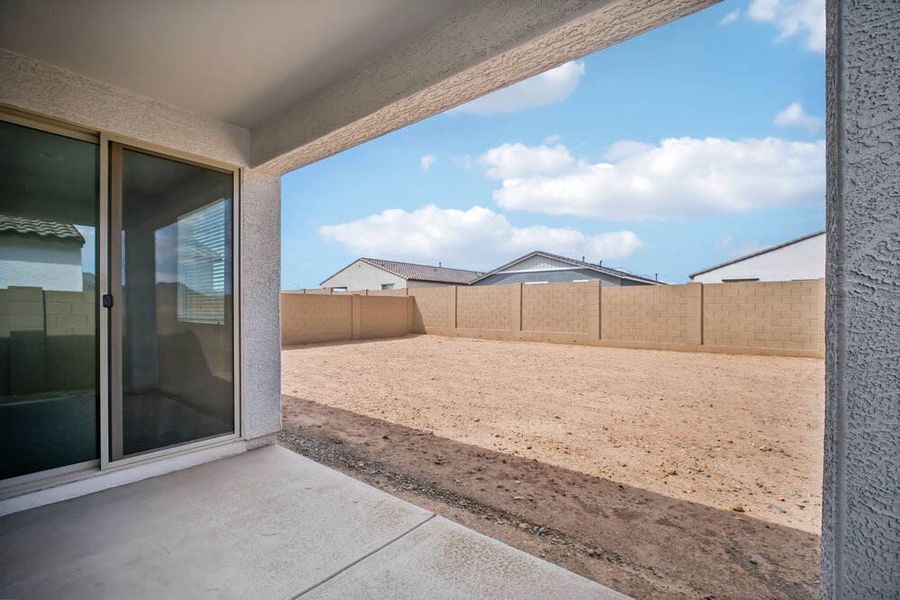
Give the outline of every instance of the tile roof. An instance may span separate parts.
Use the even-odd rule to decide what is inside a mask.
[[[369,258],[359,258],[361,261],[389,272],[405,279],[422,281],[465,285],[484,274],[475,271],[412,263]]]
[[[524,255],[509,262],[488,273],[483,274],[473,281],[481,280],[491,275],[504,270],[515,264],[534,256],[539,255],[565,262],[577,268],[586,268],[600,273],[648,284],[663,284],[660,281],[639,275],[636,275],[622,270],[571,258],[556,254],[538,250]]]
[[[68,240],[82,244],[86,243],[84,238],[74,225],[70,224],[22,217],[16,217],[0,214],[0,233],[7,232],[24,235],[36,235],[42,237],[51,237],[59,239]]]

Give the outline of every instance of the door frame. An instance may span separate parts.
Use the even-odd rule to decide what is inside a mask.
[[[98,183],[99,187],[98,208],[97,321],[97,356],[99,399],[98,416],[99,458],[43,471],[23,475],[0,481],[0,500],[40,489],[93,477],[101,474],[233,442],[243,437],[242,417],[243,409],[241,358],[241,309],[240,260],[241,170],[239,166],[117,134],[51,118],[0,103],[0,120],[18,125],[99,145]],[[232,178],[232,264],[233,388],[234,432],[111,461],[109,444],[111,395],[110,311],[99,306],[99,299],[110,291],[110,231],[111,185],[110,150],[113,143],[145,153],[231,174]]]
[[[100,131],[101,171],[100,199],[101,259],[100,295],[112,294],[114,298],[121,298],[121,290],[113,290],[110,271],[113,266],[121,267],[118,261],[112,261],[113,252],[120,252],[118,241],[111,238],[116,221],[121,225],[121,214],[114,215],[114,211],[121,211],[121,197],[114,196],[121,191],[121,157],[115,154],[127,149],[162,158],[230,174],[232,178],[232,294],[233,402],[234,432],[112,460],[111,439],[118,415],[112,414],[114,394],[122,395],[121,376],[116,381],[112,375],[122,370],[122,349],[113,336],[121,336],[121,312],[117,312],[114,319],[110,309],[100,308],[101,357],[106,356],[106,361],[101,358],[100,433],[100,471],[108,471],[234,441],[242,438],[240,324],[240,169],[235,166],[158,146],[125,136]],[[107,172],[104,180],[102,171],[104,166]]]

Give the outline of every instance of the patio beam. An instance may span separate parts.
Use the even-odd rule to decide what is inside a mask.
[[[252,130],[251,165],[280,175],[441,112],[574,59],[625,40],[713,4],[719,0],[571,0],[548,2],[541,0],[494,0],[468,4],[464,10],[455,12],[431,28],[398,45],[346,79],[323,88],[280,115]]]

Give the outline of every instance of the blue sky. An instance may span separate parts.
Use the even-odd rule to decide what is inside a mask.
[[[282,288],[312,287],[360,255],[487,270],[535,248],[553,251],[676,282],[709,265],[824,227],[824,0],[730,0],[454,110],[441,114],[288,174],[282,178]]]

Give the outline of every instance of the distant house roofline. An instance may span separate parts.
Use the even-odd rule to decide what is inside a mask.
[[[607,275],[644,283],[656,285],[664,285],[664,282],[649,278],[593,263],[587,262],[540,250],[536,250],[519,257],[504,264],[490,272],[484,274],[471,282],[473,284],[503,271],[507,268],[515,264],[539,255],[567,263],[575,267],[580,268],[589,269]]]
[[[695,277],[715,270],[727,266],[741,262],[748,259],[772,252],[791,245],[805,241],[826,233],[826,230],[821,230],[772,246],[764,248],[749,254],[726,261],[707,268],[689,275],[690,280]]]
[[[319,286],[338,275],[357,262],[362,262],[408,281],[420,281],[430,283],[451,283],[461,285],[467,285],[475,278],[483,274],[481,272],[469,270],[399,261],[395,261],[365,257],[361,257],[354,260],[335,273],[321,281]]]
[[[85,241],[84,237],[73,224],[25,217],[18,217],[0,214],[0,234],[4,233],[27,236],[36,236],[44,238],[55,238],[63,241],[84,245]]]

